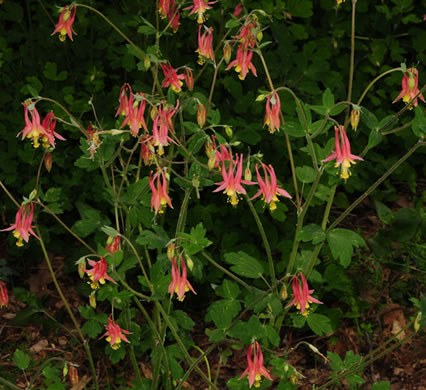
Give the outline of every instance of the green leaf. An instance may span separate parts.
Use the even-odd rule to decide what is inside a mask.
[[[371,149],[373,148],[382,142],[383,138],[383,135],[375,129],[372,129],[370,132],[368,140],[368,148]]]
[[[149,35],[156,34],[156,29],[151,25],[145,25],[138,27],[137,32],[145,35]]]
[[[230,19],[226,22],[225,27],[227,29],[233,28],[235,27],[239,27],[240,25],[240,24],[237,19],[231,18],[233,19]]]
[[[178,325],[181,329],[188,330],[192,329],[194,327],[195,323],[187,314],[187,313],[181,310],[175,310],[172,314],[172,316],[176,321]]]
[[[278,347],[280,342],[280,337],[277,331],[270,325],[264,325],[263,327],[266,335],[268,339],[271,343],[273,346]]]
[[[241,309],[240,303],[235,300],[224,299],[213,302],[210,306],[205,317],[205,321],[213,321],[217,328],[222,329],[228,328],[231,324],[234,317],[237,316]]]
[[[231,266],[231,270],[239,275],[250,278],[259,278],[263,273],[263,266],[259,261],[242,251],[237,252],[232,252],[224,254],[225,261],[234,265]]]
[[[91,234],[97,229],[101,222],[99,220],[89,219],[78,220],[72,227],[71,230],[79,236],[84,238]]]
[[[375,203],[377,214],[379,218],[383,223],[388,224],[393,220],[393,214],[392,210],[388,208],[385,204],[381,202],[376,200]]]
[[[328,111],[334,106],[335,102],[334,96],[329,88],[327,88],[323,94],[322,97],[322,102],[323,106],[327,108]]]
[[[400,208],[395,214],[395,218],[392,225],[391,232],[391,236],[395,241],[402,242],[410,240],[414,237],[421,222],[421,218],[418,213],[416,209],[408,208]]]
[[[351,258],[353,254],[353,247],[365,246],[365,241],[356,233],[350,230],[345,229],[341,228],[337,228],[330,231],[327,235],[327,240],[331,250],[332,255],[334,259],[340,259],[340,263],[345,267],[348,267],[351,261]]]
[[[101,227],[101,229],[106,235],[114,237],[118,236],[120,234],[114,228],[104,225],[106,226]]]
[[[62,188],[58,187],[54,187],[56,188],[50,188],[44,195],[43,199],[47,202],[55,202],[61,199],[62,195]]]
[[[323,315],[315,313],[313,313],[308,315],[307,319],[307,323],[308,325],[315,334],[320,335],[318,336],[325,335],[331,333],[333,329],[332,328],[329,318]]]
[[[305,132],[301,126],[299,122],[293,121],[289,120],[291,121],[286,121],[282,128],[285,133],[296,138],[303,137],[305,136]]]
[[[209,246],[212,242],[205,237],[206,231],[201,221],[196,227],[192,227],[189,235],[188,236],[189,241],[184,241],[183,245],[185,252],[189,255],[193,255],[197,253],[203,249]]]
[[[325,240],[326,235],[325,233],[319,225],[315,224],[310,224],[303,227],[297,236],[297,240],[307,242],[311,241],[315,245]]]
[[[390,390],[391,383],[388,381],[380,381],[382,382],[375,383],[372,385],[371,390]]]
[[[28,368],[30,361],[30,356],[26,354],[22,351],[18,349],[17,348],[13,355],[13,360],[17,367],[21,369],[22,370],[24,370]]]
[[[363,123],[370,129],[376,131],[379,127],[379,122],[375,115],[373,114],[364,107],[361,107],[360,114],[361,112],[361,114],[360,118],[362,123]]]
[[[337,353],[328,351],[327,354],[328,357],[330,361],[330,366],[333,370],[334,371],[338,372],[342,370],[344,367],[343,362],[341,358]]]
[[[95,338],[102,332],[102,328],[98,321],[94,320],[89,320],[87,321],[86,321],[82,328],[82,332],[87,335],[91,338]]]
[[[149,230],[145,230],[141,232],[141,233],[136,240],[137,243],[141,245],[147,245],[149,249],[158,249],[165,248],[167,244],[170,240],[169,238],[163,229],[157,225],[154,225],[153,228],[157,232],[155,233]]]
[[[313,7],[313,5],[311,0],[290,0],[288,3],[288,11],[292,16],[293,17],[298,17],[307,18],[313,15],[312,5]]]
[[[424,138],[426,134],[426,118],[424,114],[423,108],[419,105],[413,110],[415,111],[415,115],[413,120],[412,129],[413,133],[418,137],[420,138]]]
[[[236,299],[240,293],[240,289],[237,283],[234,282],[227,279],[225,279],[222,284],[222,285],[216,288],[215,293],[219,296],[223,298],[231,299]]]
[[[315,170],[311,167],[307,166],[303,166],[301,167],[296,167],[296,176],[298,180],[304,183],[311,183],[314,181],[316,174]]]

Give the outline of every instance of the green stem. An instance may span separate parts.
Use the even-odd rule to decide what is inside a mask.
[[[185,356],[188,363],[191,364],[193,363],[193,359],[179,335],[178,335],[176,330],[169,318],[169,315],[165,312],[163,308],[159,302],[155,302],[156,307],[158,308],[172,333],[177,343],[181,349]],[[217,390],[217,388],[200,368],[197,365],[195,368],[198,373],[203,379],[207,383],[212,387],[210,388]]]
[[[287,134],[284,134],[288,152],[289,154],[289,158],[292,176],[293,184],[294,189],[295,193],[297,207],[300,207],[299,191],[298,187],[294,162],[290,140]],[[265,72],[269,85],[271,91],[275,90],[268,68],[262,53],[261,49],[257,48],[257,52],[260,58],[265,71]],[[282,113],[280,110],[280,118],[282,123],[284,124],[284,118]]]
[[[188,189],[187,189],[183,200],[179,214],[178,220],[176,226],[175,236],[178,236],[180,232],[182,232],[184,229],[186,218],[186,214],[190,197],[192,191],[192,187]]]
[[[211,264],[233,279],[244,287],[251,292],[252,288],[252,287],[225,268],[223,267],[214,260],[203,250],[202,249],[201,253]]]
[[[205,365],[206,363],[207,373],[208,377],[211,382],[211,371],[209,361],[206,355],[204,357]],[[201,348],[196,345],[192,346],[202,354],[204,353],[204,352]],[[210,385],[209,386],[208,390],[210,390],[213,388]]]
[[[415,144],[413,145],[409,151],[394,164],[387,170],[385,174],[381,177],[362,195],[357,199],[336,219],[329,227],[326,232],[327,233],[335,227],[356,207],[372,192],[395,170],[409,157],[421,146],[426,145],[426,142],[420,140]]]
[[[15,386],[15,385],[4,378],[0,376],[0,383],[1,383],[6,386],[7,389],[18,390],[22,390],[22,388],[20,387]]]
[[[268,261],[270,275],[273,285],[276,281],[276,278],[274,264],[268,239],[259,216],[256,211],[250,199],[246,194],[245,198],[249,206],[251,212],[254,218],[258,228],[259,232],[260,232],[265,249]]]
[[[357,0],[352,0],[352,6],[351,29],[351,42],[350,65],[348,87],[347,101],[351,101],[352,97],[352,90],[353,82],[354,68],[355,46],[355,22],[356,8],[356,4]],[[345,122],[345,127],[347,127],[349,120],[349,111],[350,113],[349,106],[347,108]]]
[[[96,371],[93,360],[89,345],[83,334],[78,322],[71,309],[71,307],[68,301],[64,295],[57,279],[54,271],[49,257],[40,231],[37,224],[36,229],[39,239],[43,254],[45,259],[51,276],[57,291],[71,319],[82,342],[86,352],[89,362],[90,368],[95,385],[96,390],[99,390],[99,386],[96,374]]]
[[[142,378],[134,350],[134,346],[130,343],[129,347],[130,353],[129,352],[131,362],[138,381],[140,386],[142,386]],[[130,308],[128,304],[127,307],[125,311],[125,316],[127,329],[130,329],[131,322],[130,317]]]
[[[11,193],[10,193],[1,180],[0,181],[0,186],[3,190],[8,196],[17,207],[19,209],[21,206],[15,199]]]

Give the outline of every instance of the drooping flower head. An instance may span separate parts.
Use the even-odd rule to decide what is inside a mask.
[[[168,19],[174,33],[176,33],[179,27],[180,13],[179,9],[175,6],[175,0],[171,0],[171,2],[168,14]]]
[[[119,96],[119,105],[116,112],[115,116],[117,116],[121,115],[126,116],[128,115],[129,107],[129,94],[131,97],[132,93],[132,90],[130,84],[126,83],[125,82],[121,88]]]
[[[355,160],[359,160],[363,161],[363,158],[352,154],[349,141],[344,126],[335,127],[335,149],[326,159],[322,160],[323,163],[334,160],[336,160],[335,167],[340,167],[340,177],[345,180],[349,179],[350,173],[349,169],[351,166],[351,164],[356,164]]]
[[[155,214],[160,213],[160,214],[164,213],[164,210],[167,204],[171,208],[173,208],[170,198],[167,191],[167,181],[166,176],[164,170],[160,170],[152,177],[152,171],[150,172],[149,183],[151,190],[152,194],[151,201],[151,210],[154,210]]]
[[[215,61],[214,57],[214,53],[212,45],[213,43],[213,27],[206,28],[202,35],[201,32],[202,27],[200,24],[198,34],[198,48],[196,51],[199,55],[198,64],[203,65],[206,59],[211,59],[209,60]]]
[[[54,35],[55,33],[59,33],[59,40],[63,42],[66,38],[68,36],[71,41],[73,41],[72,34],[76,34],[72,26],[75,19],[76,9],[78,9],[74,6],[66,6],[62,8],[58,23],[55,26],[55,31],[50,35]]]
[[[114,236],[116,237],[109,236],[107,242],[107,246],[104,248],[112,255],[117,252],[120,248],[120,236]]]
[[[270,210],[273,211],[277,208],[276,202],[279,202],[278,196],[281,195],[291,199],[290,194],[286,191],[278,186],[274,168],[270,165],[261,164],[264,172],[264,181],[259,172],[257,163],[255,167],[257,175],[257,179],[260,189],[251,199],[253,199],[261,195],[265,203],[269,205]]]
[[[407,103],[411,101],[419,92],[418,85],[418,73],[417,69],[413,68],[409,68],[404,74],[402,80],[402,89],[400,93],[393,102],[394,103],[402,98],[403,102]],[[418,99],[416,98],[410,108],[411,109],[413,105],[415,108],[418,104]],[[426,101],[421,93],[418,97],[424,102]]]
[[[285,307],[289,307],[293,305],[299,310],[303,316],[309,315],[308,310],[310,303],[315,303],[320,304],[324,303],[310,295],[315,291],[309,289],[308,284],[305,277],[302,272],[294,276],[292,282],[292,287],[293,291],[292,294],[293,300]],[[300,284],[299,277],[301,281]]]
[[[20,207],[16,215],[15,219],[15,223],[8,228],[0,230],[1,231],[13,231],[13,235],[17,240],[16,244],[19,248],[23,246],[23,241],[28,243],[30,234],[39,239],[39,237],[34,233],[32,224],[33,218],[34,207],[32,203],[23,203]]]
[[[191,69],[187,68],[185,68],[184,73],[184,79],[188,90],[192,90],[194,87],[194,82],[193,73]]]
[[[228,196],[228,202],[230,202],[232,206],[236,206],[238,204],[239,200],[238,194],[246,194],[246,190],[241,186],[241,183],[246,184],[256,184],[242,179],[242,170],[243,158],[242,154],[236,157],[235,161],[230,158],[228,170],[226,170],[225,163],[226,162],[222,161],[222,174],[223,180],[220,182],[214,184],[219,186],[212,192],[224,191],[222,192]]]
[[[158,5],[158,11],[162,19],[166,18],[169,12],[170,8],[170,1],[172,0],[159,0]]]
[[[147,132],[148,131],[144,117],[146,105],[145,95],[142,93],[137,93],[136,95],[131,94],[128,100],[126,117],[120,127],[121,128],[128,125],[131,130],[132,136],[136,137],[138,134],[141,127]],[[135,96],[138,98],[136,100]]]
[[[249,70],[253,73],[253,75],[257,77],[257,73],[256,69],[252,63],[253,51],[240,45],[237,51],[237,55],[235,60],[231,61],[226,69],[227,70],[232,69],[230,68],[235,67],[235,71],[239,74],[238,76],[241,80],[245,79],[247,75]]]
[[[358,108],[353,108],[350,115],[350,120],[351,126],[354,131],[356,131],[359,124],[360,118],[360,109]]]
[[[249,346],[247,354],[247,367],[245,371],[241,374],[240,380],[247,375],[250,389],[254,383],[255,387],[260,387],[261,380],[263,376],[273,382],[273,380],[269,373],[263,364],[264,361],[262,352],[259,343],[256,341]]]
[[[179,101],[176,107],[164,106],[159,106],[157,110],[153,120],[152,135],[149,139],[149,141],[153,146],[157,148],[157,154],[161,157],[164,153],[164,147],[168,146],[170,142],[177,144],[169,135],[169,131],[174,132],[173,119],[174,114],[175,114],[179,104]]]
[[[100,261],[88,260],[89,265],[93,267],[90,270],[84,269],[84,272],[88,275],[91,280],[89,283],[92,289],[96,289],[99,288],[99,284],[105,284],[105,280],[108,280],[116,284],[117,284],[107,273],[108,269],[108,265],[104,257],[101,257]]]
[[[266,112],[265,116],[264,125],[268,125],[269,132],[272,134],[273,133],[280,130],[280,114],[281,110],[280,101],[279,95],[275,92],[267,97],[266,108]]]
[[[115,320],[112,319],[110,314],[108,321],[108,323],[105,327],[107,331],[105,333],[102,337],[106,337],[106,339],[110,344],[112,349],[117,350],[120,346],[122,340],[128,343],[130,343],[125,334],[131,334],[133,333],[123,329],[117,324]]]
[[[161,64],[162,69],[164,74],[165,79],[164,77],[161,87],[165,88],[170,86],[175,93],[177,93],[181,92],[181,88],[183,84],[181,80],[182,80],[186,77],[182,74],[178,75],[176,70],[169,65],[167,64]]]
[[[8,305],[9,300],[8,295],[8,291],[6,286],[0,279],[0,308]]]
[[[144,165],[150,165],[154,163],[155,159],[155,150],[151,142],[152,137],[148,136],[149,135],[144,134],[141,139],[141,157],[144,163]]]
[[[208,2],[208,0],[193,0],[193,5],[189,7],[185,8],[185,10],[191,9],[191,11],[188,15],[197,14],[197,23],[202,24],[206,19],[205,15],[204,15],[207,10],[213,8],[209,5],[216,3],[216,1],[212,1]]]
[[[86,130],[87,135],[87,139],[86,139],[89,145],[88,151],[89,149],[90,153],[90,159],[93,160],[95,151],[99,148],[102,143],[101,139],[100,139],[96,128],[93,127],[91,122],[90,122],[88,127]]]
[[[26,125],[22,131],[18,133],[18,137],[22,133],[22,141],[26,138],[31,139],[33,144],[34,148],[38,148],[41,142],[44,148],[55,148],[55,137],[61,140],[66,140],[63,137],[54,131],[56,124],[56,120],[53,112],[49,112],[41,124],[41,119],[36,107],[31,105],[33,109],[29,110],[29,104],[24,103],[24,116]],[[31,114],[31,120],[29,119],[28,110]]]
[[[172,263],[171,271],[172,279],[169,285],[168,290],[172,298],[176,292],[178,300],[183,301],[185,297],[185,293],[191,290],[195,295],[196,293],[189,281],[187,279],[187,269],[184,261],[183,260],[182,256],[180,256],[181,268],[181,273],[179,270],[176,257],[174,256],[170,259]]]

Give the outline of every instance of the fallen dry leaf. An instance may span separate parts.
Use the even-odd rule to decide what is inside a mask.
[[[36,353],[41,352],[41,351],[49,346],[49,342],[45,339],[43,339],[37,342],[37,343],[30,347],[30,352]]]

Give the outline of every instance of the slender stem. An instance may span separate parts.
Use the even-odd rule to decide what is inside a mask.
[[[371,81],[367,87],[363,92],[357,102],[358,107],[359,106],[368,92],[371,87],[379,80],[386,75],[396,71],[402,71],[402,68],[398,67],[399,68],[394,68],[384,72]]]
[[[337,184],[334,184],[331,188],[330,192],[325,211],[324,212],[321,228],[324,232],[325,230],[327,225],[328,219],[330,213],[334,198],[337,186]],[[308,279],[312,271],[319,253],[323,243],[321,243],[316,245],[310,259],[308,264],[304,272],[305,277]]]
[[[15,385],[4,378],[0,376],[0,383],[1,383],[7,387],[5,388],[9,388],[13,390],[22,390],[22,388],[20,387],[15,386]]]
[[[76,234],[52,211],[49,207],[45,205],[39,200],[37,203],[38,204],[42,207],[58,221],[65,230],[69,233],[83,245],[90,251],[93,253],[91,254],[95,254],[98,252],[94,249]]]
[[[175,236],[178,236],[180,232],[183,232],[186,218],[186,214],[190,197],[192,191],[192,187],[188,189],[187,188],[180,210],[178,220],[176,226]]]
[[[1,180],[0,181],[0,186],[3,190],[8,196],[17,207],[20,208],[21,206],[16,200],[11,193],[10,193]]]
[[[54,270],[49,257],[40,231],[36,223],[36,229],[39,239],[43,254],[47,264],[49,271],[58,293],[71,319],[82,342],[86,352],[89,362],[90,367],[95,385],[96,390],[99,390],[98,379],[97,381],[96,371],[93,360],[89,345],[83,334],[78,322],[71,309],[71,307],[68,301],[63,293],[55,274]]]
[[[156,307],[158,308],[172,333],[177,343],[181,349],[185,356],[189,364],[193,364],[193,359],[182,340],[178,334],[174,326],[170,320],[169,315],[165,312],[163,308],[159,302],[155,302]],[[206,382],[210,385],[212,389],[217,389],[217,388],[200,368],[197,365],[195,368],[198,373],[203,379]]]
[[[272,283],[276,283],[276,278],[274,264],[268,239],[264,230],[263,225],[250,199],[246,194],[245,198],[249,206],[251,212],[256,222],[258,228],[261,235],[262,239],[265,249],[268,261],[270,275],[271,277]]]
[[[203,250],[201,253],[211,264],[233,279],[244,287],[251,292],[252,288],[252,287],[225,268],[223,267],[214,260]]]
[[[326,232],[328,232],[338,225],[352,210],[356,207],[372,192],[390,175],[409,157],[421,146],[426,145],[426,142],[420,140],[415,144],[413,145],[409,151],[394,164],[387,170],[385,174],[381,177],[362,195],[357,199],[336,219],[329,227]]]
[[[138,381],[139,385],[142,386],[142,378],[138,364],[134,350],[134,346],[130,343],[129,347],[130,353],[129,352],[131,362]],[[131,322],[130,317],[130,308],[128,304],[127,307],[125,311],[125,316],[127,329],[130,329]]]
[[[413,124],[413,121],[411,121],[399,127],[388,131],[382,132],[380,133],[383,135],[387,135],[396,133],[405,129],[409,127]]]
[[[351,101],[352,97],[352,90],[353,82],[354,68],[355,46],[355,22],[356,8],[356,4],[357,0],[352,0],[352,7],[351,30],[351,42],[350,65],[348,87],[347,101]],[[347,108],[345,122],[345,127],[347,127],[349,120],[349,111],[350,113],[349,106]]]
[[[207,374],[210,381],[211,381],[211,371],[209,361],[206,355],[204,355],[204,359],[206,366],[207,370]],[[202,354],[205,352],[201,349],[201,348],[196,345],[192,346]],[[210,385],[209,386],[208,390],[210,390],[213,388]]]
[[[284,134],[288,152],[292,176],[294,191],[295,191],[296,203],[298,206],[300,205],[299,192],[296,175],[294,162],[290,140],[287,134]],[[268,68],[260,48],[258,48],[257,51],[263,65],[265,72],[269,85],[271,91],[275,90]],[[284,116],[280,110],[280,118],[282,123],[284,124]]]

